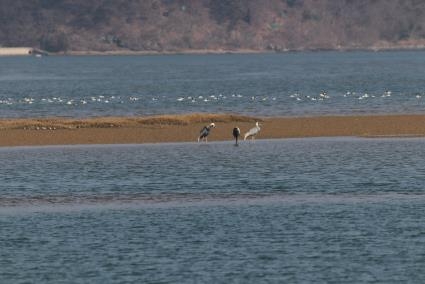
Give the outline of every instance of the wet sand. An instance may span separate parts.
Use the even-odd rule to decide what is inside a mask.
[[[242,134],[255,125],[255,121],[259,120],[263,127],[256,139],[294,138],[307,137],[331,137],[346,136],[369,137],[420,137],[425,136],[425,115],[381,115],[347,116],[295,117],[271,117],[263,118],[224,114],[191,114],[187,115],[169,115],[146,117],[111,117],[84,119],[67,119],[59,118],[37,119],[7,119],[0,120],[0,146],[68,145],[83,144],[116,144],[182,142],[195,142],[201,128],[213,121],[217,127],[213,129],[209,137],[209,141],[220,141],[233,140],[232,133],[233,127],[238,126],[241,130]]]

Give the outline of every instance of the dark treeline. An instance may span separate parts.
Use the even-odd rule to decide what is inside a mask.
[[[266,50],[345,49],[369,48],[379,46],[397,46],[421,44],[425,41],[425,1],[419,0],[172,0],[0,0],[0,46],[28,46],[41,48],[52,52],[71,51],[98,51],[121,50],[148,51],[175,51],[191,49],[243,49]]]

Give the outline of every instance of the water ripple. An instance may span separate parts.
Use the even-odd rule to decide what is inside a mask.
[[[381,204],[410,202],[421,203],[425,203],[425,194],[401,194],[397,193],[377,194],[276,194],[229,193],[217,194],[212,193],[204,194],[191,194],[139,194],[92,196],[42,196],[11,198],[0,197],[0,213],[4,214],[12,212],[44,212],[93,210],[110,209],[163,208],[169,208],[195,206],[231,206],[277,205],[290,206],[304,204],[317,205],[381,203]]]

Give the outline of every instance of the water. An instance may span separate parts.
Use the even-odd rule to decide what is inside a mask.
[[[328,283],[424,283],[425,277],[423,270],[425,237],[424,209],[425,139],[316,138],[310,139],[261,140],[234,147],[231,142],[169,144],[24,147],[0,148],[0,283]],[[0,57],[0,118],[62,116],[66,117],[123,116],[197,112],[227,112],[263,116],[286,116],[387,113],[424,113],[425,52],[329,52],[245,55],[199,55],[80,57]]]
[[[424,113],[425,101],[425,51],[410,52],[330,52],[242,55],[177,55],[155,56],[121,56],[45,57],[41,58],[27,57],[10,57],[0,58],[0,117],[40,117],[63,116],[67,117],[112,116],[124,116],[198,112],[228,112],[251,115],[296,116],[310,115],[392,113]]]
[[[234,147],[230,141],[201,145],[194,143],[99,146],[29,147],[0,148],[0,158],[3,163],[0,177],[0,283],[303,283],[423,283],[425,279],[423,268],[425,237],[424,209],[425,139],[316,138],[312,139],[263,140]]]

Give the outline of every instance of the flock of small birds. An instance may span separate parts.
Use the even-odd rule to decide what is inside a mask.
[[[209,125],[205,126],[201,129],[200,134],[198,138],[198,142],[202,141],[207,142],[208,140],[208,136],[213,128],[216,128],[215,123],[210,123]],[[255,127],[254,127],[247,131],[244,135],[244,140],[248,139],[246,138],[252,138],[250,139],[254,140],[256,136],[260,131],[261,130],[259,122],[256,122]],[[235,146],[238,146],[239,136],[240,138],[241,133],[240,129],[237,126],[233,128],[232,133],[233,136],[235,140]]]

